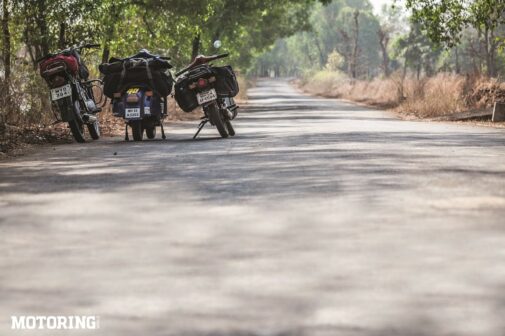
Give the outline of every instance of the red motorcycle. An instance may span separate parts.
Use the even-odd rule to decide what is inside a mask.
[[[84,128],[86,126],[91,137],[95,140],[99,139],[100,135],[99,123],[96,114],[102,110],[95,100],[92,87],[101,85],[101,80],[89,80],[89,71],[81,59],[81,51],[86,48],[99,48],[100,44],[86,44],[78,47],[74,47],[54,53],[49,54],[37,60],[39,64],[40,73],[47,83],[50,89],[51,98],[53,109],[59,112],[60,118],[56,116],[60,121],[67,122],[74,138],[78,143],[85,143]]]

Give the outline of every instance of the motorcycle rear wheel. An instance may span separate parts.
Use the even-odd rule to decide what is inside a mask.
[[[78,100],[74,100],[74,113],[75,115],[73,120],[69,121],[68,122],[71,132],[75,140],[79,143],[85,143],[84,130],[84,125],[79,121],[80,111],[80,104]]]
[[[231,136],[235,136],[235,134],[236,134],[232,124],[230,120],[227,120],[225,123],[228,133]]]
[[[130,128],[131,126],[134,141],[142,141],[143,137],[143,132],[142,121],[140,120],[130,121]]]
[[[98,120],[91,124],[87,124],[87,126],[89,133],[93,140],[98,140],[100,137],[100,128]]]
[[[213,124],[214,124],[222,138],[226,138],[229,136],[225,124],[223,116],[217,104],[215,103],[208,106],[207,109],[208,116],[212,123]]]
[[[151,128],[147,128],[145,129],[147,138],[150,139],[154,139],[156,136],[156,127],[154,126]]]

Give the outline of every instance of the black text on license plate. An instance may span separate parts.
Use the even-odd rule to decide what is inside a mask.
[[[217,99],[217,94],[215,89],[212,89],[207,91],[201,92],[197,94],[197,98],[198,102],[200,105]]]
[[[125,118],[129,119],[134,118],[140,118],[140,108],[126,108],[125,111]]]
[[[51,97],[53,101],[55,101],[63,98],[68,97],[72,95],[71,85],[69,84],[67,84],[59,88],[51,89]]]

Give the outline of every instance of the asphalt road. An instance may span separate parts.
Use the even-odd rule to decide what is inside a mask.
[[[250,92],[250,104],[236,119],[237,137],[224,140],[216,138],[217,130],[207,127],[198,141],[190,140],[197,123],[190,122],[167,126],[168,139],[135,143],[112,137],[93,143],[43,147],[38,153],[0,163],[0,335],[211,336],[365,335],[370,336],[505,335],[505,131],[454,124],[400,121],[387,114],[340,101],[304,96],[283,81],[262,80]],[[32,332],[10,330],[10,315],[100,315],[100,329],[81,331],[39,330]]]

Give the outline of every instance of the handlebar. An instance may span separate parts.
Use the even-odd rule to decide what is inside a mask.
[[[199,61],[199,57],[195,58],[191,64],[185,68],[176,73],[175,75],[178,76],[182,74],[192,68],[198,65],[204,64],[218,59],[224,58],[229,56],[229,53],[224,53],[222,54],[210,56],[201,56],[200,60]]]
[[[225,58],[229,56],[229,53],[224,53],[222,54],[217,55],[216,54],[215,59]]]
[[[94,48],[98,48],[102,45],[98,44],[94,44],[88,43],[89,44],[84,44],[77,47],[71,47],[67,49],[58,51],[54,53],[50,53],[44,56],[43,56],[36,60],[36,63],[40,63],[41,61],[54,56],[60,54],[67,52],[72,52],[70,51],[76,50],[80,52],[81,50],[86,48],[90,49]]]

